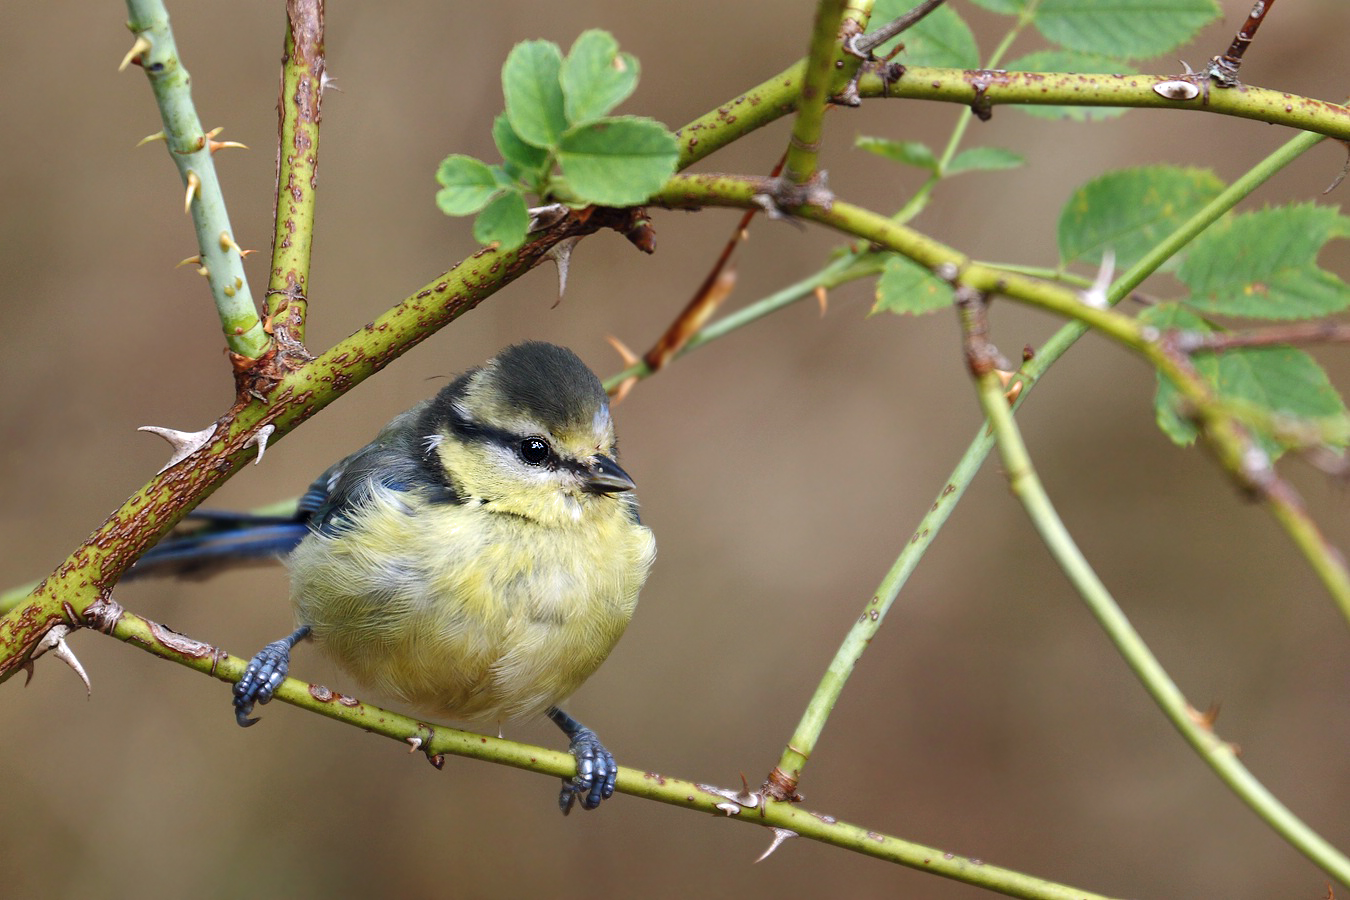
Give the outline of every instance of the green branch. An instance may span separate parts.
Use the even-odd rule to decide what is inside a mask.
[[[229,479],[239,467],[256,454],[254,436],[265,426],[273,426],[273,442],[390,362],[530,269],[559,242],[612,226],[627,227],[632,214],[621,211],[599,211],[585,218],[570,216],[523,248],[508,253],[486,248],[418,290],[381,316],[309,363],[278,377],[261,396],[222,415],[207,445],[155,476],[118,509],[23,600],[0,619],[0,684],[20,670],[43,635],[55,624],[83,625],[84,611],[107,594],[124,571],[189,511]]]
[[[204,132],[191,98],[188,73],[181,63],[169,23],[168,14],[160,0],[128,0],[129,26],[136,39],[123,64],[136,63],[145,71],[161,113],[164,138],[185,185],[185,207],[192,213],[199,249],[199,272],[207,277],[229,350],[248,359],[260,358],[271,344],[259,318],[242,265],[241,249],[236,242],[213,162],[212,137]]]
[[[963,254],[889,218],[836,199],[828,204],[802,204],[786,211],[902,254],[949,281],[988,294],[1000,294],[1083,324],[1143,357],[1175,385],[1217,458],[1239,487],[1266,502],[1323,582],[1346,620],[1350,623],[1350,575],[1343,557],[1329,544],[1291,487],[1278,477],[1271,462],[1200,375],[1167,336],[1120,313],[1083,302],[1081,294],[1064,286],[973,262]],[[674,176],[654,202],[682,209],[704,205],[746,208],[758,204],[758,197],[773,195],[774,186],[768,179],[728,175]]]
[[[996,436],[1008,482],[1032,520],[1043,541],[1137,677],[1173,725],[1222,781],[1277,833],[1316,864],[1343,883],[1350,886],[1350,861],[1282,805],[1239,760],[1235,748],[1215,735],[1210,722],[1189,704],[1094,572],[1058,516],[1037,475],[996,376],[990,373],[978,377],[979,398]]]
[[[266,310],[273,333],[280,343],[303,343],[307,313],[310,260],[314,229],[318,152],[322,100],[325,84],[324,21],[322,4],[314,0],[288,0],[285,48],[282,63],[282,83],[279,101],[279,136],[275,228]]]
[[[1350,108],[1307,97],[1245,85],[1239,90],[1213,88],[1193,101],[1166,100],[1153,89],[1173,77],[1150,75],[1079,75],[916,67],[908,67],[897,81],[883,75],[886,69],[870,65],[858,81],[859,96],[869,99],[924,99],[970,106],[977,98],[977,84],[982,90],[981,103],[999,104],[1102,106],[1183,110],[1251,119],[1307,131],[1343,140],[1350,140]],[[803,59],[677,130],[681,148],[678,169],[683,170],[750,133],[795,111],[807,66]]]
[[[835,63],[841,62],[840,27],[844,17],[844,0],[819,0],[793,128],[783,168],[784,177],[794,185],[807,184],[815,178],[823,130],[823,120],[836,77]],[[855,71],[860,61],[854,58],[851,68]]]
[[[759,794],[719,788],[619,766],[616,791],[766,828],[785,829],[798,836],[1016,897],[1044,900],[1106,900],[1101,896],[854,825],[787,803],[768,802]],[[275,699],[414,747],[439,767],[442,755],[453,755],[494,762],[554,777],[570,777],[576,773],[576,759],[567,753],[422,722],[289,677],[276,690]],[[107,600],[88,610],[90,626],[150,653],[228,683],[239,680],[248,662],[127,611]]]

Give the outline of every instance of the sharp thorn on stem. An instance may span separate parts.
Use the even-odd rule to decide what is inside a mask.
[[[137,430],[158,435],[171,444],[173,451],[170,459],[156,474],[162,473],[206,445],[211,439],[217,429],[217,424],[213,423],[201,431],[189,433],[158,426],[140,426]]]

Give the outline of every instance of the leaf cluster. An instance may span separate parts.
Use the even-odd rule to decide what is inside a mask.
[[[660,122],[638,116],[609,116],[610,112],[631,95],[637,85],[640,65],[634,56],[620,51],[616,40],[606,31],[594,29],[581,33],[565,58],[556,43],[540,40],[517,43],[501,69],[505,111],[495,119],[491,133],[503,161],[493,166],[467,155],[451,154],[440,163],[436,178],[442,186],[435,199],[442,211],[451,216],[477,215],[473,231],[477,241],[510,250],[524,243],[529,227],[527,194],[572,205],[631,206],[645,201],[674,173],[679,151],[676,139]]]

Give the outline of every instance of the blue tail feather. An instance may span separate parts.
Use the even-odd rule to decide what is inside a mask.
[[[211,523],[198,529],[171,535],[147,552],[127,573],[125,579],[162,575],[206,577],[226,568],[275,561],[295,548],[310,530],[304,522],[292,519],[209,512],[195,517],[205,519]]]

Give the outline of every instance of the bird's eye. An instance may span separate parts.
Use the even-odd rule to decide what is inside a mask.
[[[539,465],[545,462],[551,455],[551,448],[546,441],[538,437],[529,437],[520,442],[518,449],[521,458],[530,465]]]

